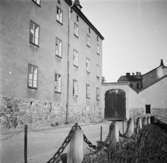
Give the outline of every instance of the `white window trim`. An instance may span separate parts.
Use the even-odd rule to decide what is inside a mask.
[[[36,45],[34,46],[39,46],[39,40],[40,30],[40,26],[38,24],[31,20],[30,23],[30,29],[29,33],[30,31],[29,36],[30,38],[29,39],[31,44]]]
[[[54,77],[55,79],[54,80],[55,84],[54,89],[55,93],[61,93],[62,91],[62,78],[61,74],[57,73],[56,72]]]
[[[57,37],[56,38],[56,42],[55,45],[56,43],[55,48],[55,55],[60,58],[62,58],[62,52],[63,48],[62,45],[63,47],[62,40]]]
[[[61,24],[63,24],[63,11],[61,7],[59,6],[57,6],[56,11],[56,21],[60,23]]]

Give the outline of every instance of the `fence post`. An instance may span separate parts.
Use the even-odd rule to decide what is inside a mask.
[[[28,133],[28,126],[27,123],[24,127],[24,163],[25,163],[29,162],[27,160],[27,149],[28,135],[27,137]]]
[[[82,163],[83,159],[83,134],[82,130],[78,127],[77,127],[71,140],[69,146],[69,151],[67,155],[67,163]]]
[[[100,141],[102,141],[102,126],[100,126]]]

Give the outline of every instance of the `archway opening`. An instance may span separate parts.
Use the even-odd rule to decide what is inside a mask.
[[[126,94],[124,90],[118,89],[110,89],[112,90],[108,90],[105,94],[105,116],[104,114],[105,119],[109,120],[122,121],[126,119]]]

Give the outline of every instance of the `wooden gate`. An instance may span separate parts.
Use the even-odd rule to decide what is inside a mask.
[[[126,95],[124,91],[120,89],[110,89],[112,90],[108,90],[105,95],[105,119],[110,120],[125,120],[126,118]]]

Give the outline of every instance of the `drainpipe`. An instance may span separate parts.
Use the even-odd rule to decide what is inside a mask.
[[[72,3],[68,8],[68,34],[67,38],[68,36],[67,45],[68,43],[67,48],[67,89],[66,104],[66,114],[65,121],[66,125],[68,123],[69,111],[69,94],[70,80],[70,64],[69,60],[70,52],[70,15],[71,9],[73,5],[73,1]]]

